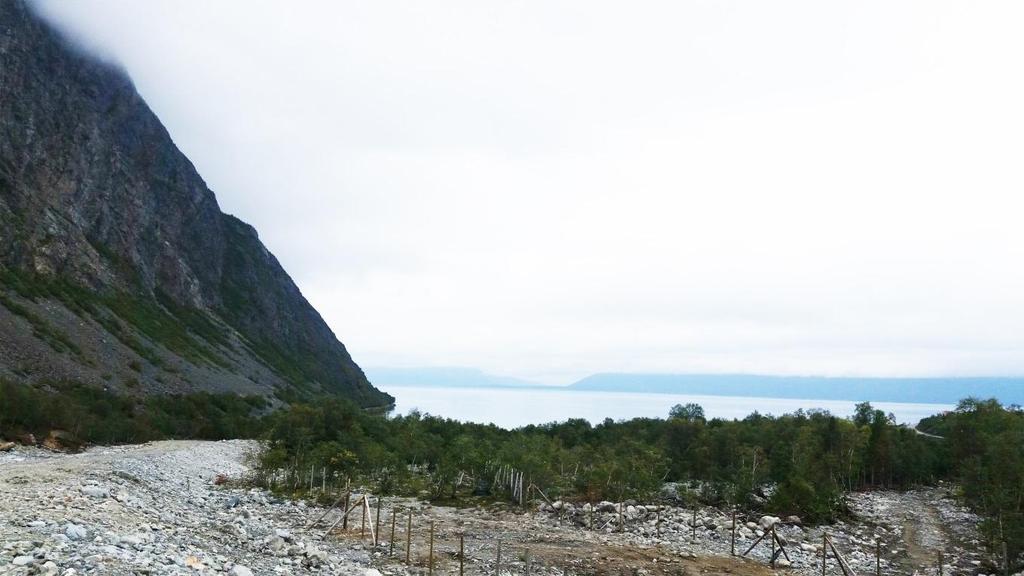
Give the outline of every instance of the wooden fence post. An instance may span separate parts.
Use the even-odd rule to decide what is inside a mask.
[[[661,535],[661,506],[659,505],[656,510],[656,535],[659,539]]]
[[[495,576],[500,576],[501,562],[501,542],[502,541],[498,540],[497,545],[497,555],[495,571]]]
[[[696,543],[696,520],[697,516],[696,503],[692,513],[691,534],[691,543]]]
[[[395,535],[395,531],[397,515],[397,507],[393,507],[393,512],[391,530],[391,536],[389,542],[389,556],[393,556],[394,545]]]
[[[826,565],[827,555],[828,537],[827,532],[823,532],[822,539],[822,576],[826,576]]]
[[[368,507],[366,496],[364,494],[361,509],[361,523],[360,538],[364,538],[367,521],[367,515],[366,511]]]
[[[431,521],[429,531],[429,540],[428,573],[431,576],[433,575],[434,558],[433,550],[434,552],[434,521]]]
[[[464,534],[460,532],[459,540],[460,544],[459,559],[459,575],[464,576]]]
[[[379,538],[380,526],[380,520],[381,512],[383,501],[383,497],[378,497],[376,517],[375,521],[374,542],[375,547],[378,542]]]
[[[618,510],[619,528],[619,532],[623,532],[624,530],[623,509],[623,505],[620,501]]]
[[[876,576],[881,576],[880,560],[881,554],[881,543],[880,539],[876,539]]]
[[[732,511],[731,541],[731,556],[735,556],[736,530],[737,532],[736,523],[736,511],[735,506]]]
[[[530,576],[530,570],[531,566],[530,561],[530,553],[529,548],[525,548],[524,551],[525,575],[526,576]]]
[[[406,564],[409,565],[410,563],[411,539],[412,517],[412,513],[411,508],[408,513],[407,529],[406,534]]]
[[[770,564],[773,569],[775,568],[776,558],[776,543],[775,528],[774,523],[770,529],[771,533],[770,541],[771,539],[771,551]]]
[[[1009,576],[1009,560],[1007,550],[1007,544],[1005,540],[1001,543],[1003,562],[1003,570],[1004,576]]]
[[[348,518],[350,507],[351,491],[347,491],[345,498],[345,512],[343,518],[343,522],[342,527],[343,531],[348,531]]]
[[[939,551],[938,554],[938,574],[939,576],[943,576],[943,555],[941,551]]]

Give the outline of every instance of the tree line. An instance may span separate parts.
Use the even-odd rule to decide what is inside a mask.
[[[737,505],[781,515],[795,514],[810,522],[829,522],[847,514],[843,496],[852,490],[901,489],[953,481],[962,500],[983,517],[981,530],[994,550],[1005,541],[1012,559],[1024,552],[1024,412],[1017,406],[1003,406],[995,400],[964,399],[953,411],[924,419],[916,429],[897,425],[891,415],[862,402],[850,416],[838,416],[822,410],[802,410],[777,417],[754,413],[740,420],[708,419],[698,404],[671,407],[666,418],[607,419],[595,425],[581,418],[508,430],[489,425],[462,422],[418,412],[387,417],[367,412],[342,399],[330,396],[312,404],[295,403],[272,412],[264,398],[205,393],[151,397],[124,396],[90,386],[60,383],[29,386],[0,380],[0,436],[12,439],[29,432],[41,436],[54,429],[65,430],[90,443],[131,443],[170,438],[260,438],[267,442],[255,465],[260,473],[317,471],[325,477],[348,480],[382,494],[415,495],[445,502],[469,497],[502,498],[501,488],[493,480],[500,466],[512,467],[551,498],[587,501],[655,498],[666,482],[680,483],[682,497],[719,505]]]
[[[373,417],[340,400],[329,399],[315,405],[296,405],[271,416],[267,432],[269,444],[260,464],[265,469],[325,470],[329,476],[356,478],[382,491],[426,492],[431,498],[450,499],[471,493],[487,494],[492,490],[490,474],[495,465],[511,465],[551,497],[593,501],[653,498],[665,482],[681,482],[691,487],[685,493],[709,503],[755,506],[816,521],[829,521],[845,513],[842,495],[849,490],[873,488],[903,488],[935,482],[948,474],[935,440],[895,424],[891,416],[864,403],[851,418],[838,417],[822,410],[801,411],[777,417],[755,413],[741,420],[706,419],[700,405],[673,406],[667,418],[638,418],[622,421],[606,420],[595,425],[581,419],[505,430],[492,425],[466,423],[418,412],[387,418]]]

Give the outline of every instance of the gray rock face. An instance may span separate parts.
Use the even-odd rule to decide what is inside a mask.
[[[0,296],[0,328],[6,337],[0,345],[0,377],[18,380],[57,378],[111,385],[128,382],[141,393],[210,390],[270,393],[277,386],[342,394],[365,406],[390,404],[391,398],[372,387],[346,350],[248,224],[220,211],[216,198],[120,69],[76,51],[34,14],[22,0],[0,1]]]

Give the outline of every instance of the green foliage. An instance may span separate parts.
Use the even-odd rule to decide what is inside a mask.
[[[799,412],[779,417],[752,415],[742,421],[706,420],[699,405],[673,406],[668,419],[640,418],[617,422],[608,419],[595,427],[580,419],[510,430],[435,417],[417,412],[386,419],[371,415],[342,401],[330,400],[311,405],[297,404],[272,416],[269,431],[270,448],[261,460],[264,471],[324,469],[333,477],[346,477],[375,486],[378,491],[412,493],[425,489],[432,499],[451,500],[486,487],[492,496],[498,496],[501,488],[490,485],[499,467],[507,465],[524,474],[526,481],[542,488],[548,497],[587,500],[654,497],[666,480],[694,482],[705,501],[755,504],[754,494],[769,486],[776,487],[766,508],[781,514],[797,514],[811,521],[827,521],[845,513],[842,495],[848,490],[878,486],[901,488],[935,480],[940,466],[935,456],[941,442],[915,434],[867,407],[872,418],[861,424],[820,411]],[[885,463],[872,463],[872,457],[884,455]]]
[[[960,402],[955,411],[927,419],[922,422],[921,429],[945,437],[945,461],[950,465],[952,476],[960,483],[964,499],[986,519],[981,526],[992,548],[998,550],[997,542],[1006,541],[1012,570],[1018,570],[1021,565],[1019,558],[1024,551],[1024,412],[1017,406],[1003,407],[996,399],[982,400],[970,398]]]
[[[35,333],[59,352],[67,350],[80,355],[77,347],[62,334],[26,308],[13,301],[4,291],[5,287],[23,298],[35,302],[48,298],[58,300],[79,316],[92,318],[124,344],[154,365],[160,366],[164,363],[158,354],[134,335],[130,327],[173,352],[196,363],[204,362],[223,367],[230,366],[210,345],[228,345],[226,328],[219,325],[203,311],[174,303],[169,297],[158,291],[153,299],[120,293],[102,294],[59,279],[0,269],[0,303],[29,320]]]
[[[688,403],[684,405],[675,404],[670,410],[670,418],[676,419],[680,419],[693,422],[698,421],[705,421],[705,416],[703,407],[695,403]]]
[[[266,408],[263,398],[221,394],[200,393],[142,398],[118,395],[93,386],[65,383],[32,386],[0,380],[0,434],[12,435],[29,432],[41,437],[56,429],[68,431],[85,442],[103,444],[132,443],[171,438],[217,439],[255,437],[262,432],[263,421],[254,415]]]
[[[24,306],[15,301],[4,292],[0,290],[0,304],[14,314],[22,317],[31,324],[34,335],[45,342],[57,353],[68,352],[84,361],[80,348],[75,344],[61,331],[53,326]]]

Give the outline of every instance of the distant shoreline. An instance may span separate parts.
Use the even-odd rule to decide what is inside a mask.
[[[896,400],[884,398],[809,397],[803,396],[752,394],[679,391],[609,389],[578,387],[571,385],[475,385],[459,384],[455,385],[400,383],[402,384],[375,383],[374,385],[386,390],[395,388],[418,389],[472,390],[533,391],[578,393],[635,394],[670,396],[680,396],[718,398],[734,398],[774,400],[792,400],[842,402],[862,402],[948,406],[955,406],[959,400],[950,402],[934,401]]]
[[[595,374],[567,385],[547,384],[494,376],[478,371],[453,372],[460,377],[446,378],[444,372],[425,372],[423,378],[418,378],[415,370],[410,370],[398,378],[374,378],[375,384],[392,387],[409,387],[556,390],[566,392],[596,392],[744,398],[760,398],[857,402],[889,402],[907,404],[931,404],[954,405],[967,398],[994,399],[1005,405],[1024,404],[1024,377],[889,378],[883,377],[781,376],[744,374]]]

